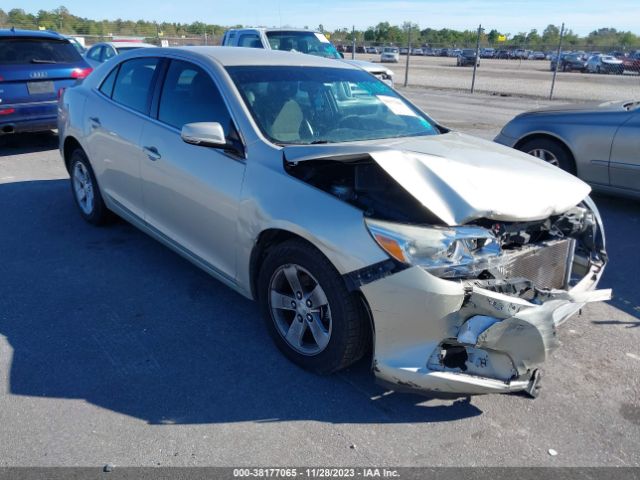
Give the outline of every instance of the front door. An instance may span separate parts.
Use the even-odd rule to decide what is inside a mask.
[[[238,205],[245,169],[245,161],[217,149],[187,144],[179,137],[183,124],[197,122],[220,122],[228,136],[233,128],[231,118],[219,91],[208,73],[192,63],[171,59],[158,103],[157,121],[151,121],[144,125],[141,143],[144,154],[141,169],[146,222],[165,236],[202,260],[229,279],[235,279],[235,247]]]

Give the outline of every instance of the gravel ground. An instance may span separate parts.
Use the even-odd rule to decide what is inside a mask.
[[[491,93],[495,94],[549,98],[552,79],[552,73],[549,69],[549,61],[481,59],[481,66],[477,70],[475,87],[477,92]],[[623,100],[640,98],[640,74],[609,75],[584,74],[577,72],[558,72],[555,87],[554,99],[562,100],[583,101],[594,100]],[[456,58],[411,56],[410,60],[409,75],[409,85],[413,86],[470,91],[473,67],[456,67]],[[395,73],[395,81],[400,85],[404,84],[406,56],[401,56],[399,64],[387,64]],[[368,54],[357,54],[356,59],[378,62],[379,56]],[[350,58],[350,54],[345,54],[345,58]]]

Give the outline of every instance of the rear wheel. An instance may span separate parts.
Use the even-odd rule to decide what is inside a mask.
[[[330,262],[316,248],[301,240],[290,240],[271,249],[261,267],[257,284],[259,302],[267,328],[279,349],[292,361],[303,368],[322,374],[328,374],[346,367],[361,358],[366,349],[368,335],[366,318],[358,298],[347,290],[343,280]]]
[[[570,155],[562,144],[555,140],[547,138],[535,138],[527,141],[518,147],[518,149],[558,167],[570,173],[575,174],[575,165]]]
[[[72,152],[70,161],[71,185],[72,193],[81,215],[88,222],[95,225],[100,225],[105,223],[108,217],[108,211],[101,196],[93,170],[87,157],[82,149],[78,148]]]

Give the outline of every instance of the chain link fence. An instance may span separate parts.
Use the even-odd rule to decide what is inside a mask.
[[[386,46],[398,49],[398,61],[385,63],[395,74],[396,84],[410,86],[484,93],[503,96],[521,96],[571,101],[640,100],[640,51],[615,45],[595,50],[591,45],[573,45],[569,47],[546,45],[533,49],[523,46],[502,47],[483,44],[427,44],[384,45],[372,43],[357,43],[353,58],[380,63],[382,51]],[[339,44],[338,49],[348,58],[352,58],[353,46]]]

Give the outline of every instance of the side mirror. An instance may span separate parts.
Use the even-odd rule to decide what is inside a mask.
[[[341,58],[344,59],[344,53],[342,52],[338,52]]]
[[[181,132],[181,137],[184,142],[195,145],[217,148],[227,148],[228,146],[221,124],[216,122],[196,122],[183,125]]]

